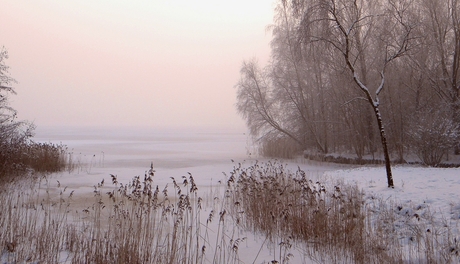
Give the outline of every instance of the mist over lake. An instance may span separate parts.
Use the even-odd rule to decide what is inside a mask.
[[[164,129],[142,128],[98,128],[76,127],[41,127],[36,130],[35,141],[40,142],[49,142],[57,144],[65,144],[74,162],[84,164],[82,169],[85,174],[105,174],[126,173],[130,176],[142,173],[149,168],[152,162],[159,179],[163,178],[176,177],[188,172],[192,172],[199,167],[216,167],[226,163],[229,170],[233,167],[231,160],[242,161],[249,158],[249,153],[254,152],[252,141],[245,131],[224,129]],[[222,174],[221,170],[210,174]]]

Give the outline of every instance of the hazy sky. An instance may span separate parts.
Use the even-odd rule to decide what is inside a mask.
[[[239,78],[239,70],[243,60],[257,57],[262,64],[269,58],[271,33],[266,32],[266,26],[272,23],[274,3],[270,0],[252,0],[212,1],[190,0],[185,1],[135,0],[81,0],[77,1],[51,0],[0,0],[0,46],[5,46],[11,56],[6,62],[11,67],[10,73],[18,82],[15,87],[18,94],[10,97],[11,105],[19,112],[19,118],[33,121],[38,127],[51,125],[102,126],[114,125],[171,127],[186,126],[229,126],[244,127],[244,122],[235,111],[236,93],[234,86]]]

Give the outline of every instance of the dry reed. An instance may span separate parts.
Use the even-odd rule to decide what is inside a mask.
[[[170,187],[161,188],[154,184],[154,171],[152,167],[142,177],[136,176],[127,184],[119,183],[116,175],[112,175],[112,186],[102,181],[96,185],[88,203],[80,204],[80,197],[57,182],[57,186],[53,185],[48,177],[28,177],[24,180],[6,183],[0,189],[0,240],[3,245],[1,263],[204,263],[242,263],[238,251],[247,238],[241,235],[243,230],[248,230],[265,238],[254,258],[254,263],[260,263],[259,254],[264,248],[268,248],[273,263],[298,263],[299,259],[308,259],[324,263],[454,263],[459,261],[459,242],[448,226],[436,224],[429,213],[417,215],[417,208],[409,210],[397,204],[373,197],[368,197],[354,185],[348,185],[343,182],[327,183],[309,179],[307,173],[301,170],[290,172],[283,164],[276,162],[267,162],[244,167],[240,164],[236,165],[223,183],[212,184],[202,200],[198,192],[198,187],[192,175],[182,176],[179,181],[172,177]]]
[[[228,179],[228,196],[232,198],[230,211],[245,228],[264,235],[275,246],[273,252],[274,260],[278,263],[289,263],[291,248],[296,247],[306,254],[309,259],[324,263],[454,263],[460,260],[458,242],[446,225],[437,226],[429,219],[429,213],[425,216],[411,215],[401,218],[394,209],[393,205],[378,198],[370,199],[355,185],[345,184],[342,180],[331,184],[309,179],[307,174],[299,168],[296,172],[289,171],[284,164],[270,161],[266,163],[256,163],[249,167],[235,166]],[[417,217],[425,217],[425,221],[418,223]],[[404,226],[399,226],[401,219],[405,220]],[[406,236],[410,242],[405,241]]]

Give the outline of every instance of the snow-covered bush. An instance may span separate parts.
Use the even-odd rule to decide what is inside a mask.
[[[425,164],[431,166],[438,166],[450,148],[451,150],[457,143],[460,137],[460,126],[452,120],[447,111],[439,110],[432,110],[418,113],[412,123],[409,130],[410,147],[414,149],[415,153],[421,160]]]

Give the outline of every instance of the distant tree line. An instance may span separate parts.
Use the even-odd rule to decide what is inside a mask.
[[[453,150],[460,155],[459,140],[460,112],[460,29],[459,4],[457,0],[384,0],[378,1],[356,0],[279,0],[276,7],[274,23],[270,28],[273,35],[271,60],[262,68],[255,59],[244,62],[241,71],[241,78],[237,85],[237,109],[246,121],[252,135],[257,138],[261,146],[277,149],[269,144],[289,145],[294,149],[320,153],[354,153],[359,160],[366,155],[382,158],[389,161],[390,157],[403,162],[408,154],[415,154],[427,165],[438,165],[448,152]]]
[[[46,143],[45,144],[32,141],[33,132],[35,128],[33,124],[26,121],[17,120],[17,111],[9,105],[9,96],[17,93],[12,86],[16,81],[9,75],[9,66],[5,63],[8,58],[8,51],[3,47],[0,48],[0,180],[6,176],[13,176],[31,169],[35,171],[46,172],[58,171],[66,168],[68,161],[67,154],[65,146]]]

